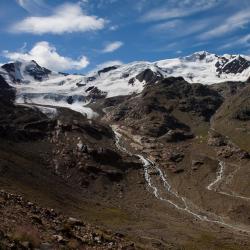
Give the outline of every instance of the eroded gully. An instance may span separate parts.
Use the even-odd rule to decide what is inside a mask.
[[[147,158],[140,154],[134,154],[125,148],[121,143],[122,136],[115,127],[111,127],[115,135],[115,143],[117,148],[121,151],[131,156],[135,156],[139,158],[143,165],[144,171],[144,176],[149,189],[157,199],[168,203],[176,209],[182,212],[186,213],[199,220],[203,222],[211,223],[220,225],[241,232],[250,233],[250,230],[243,225],[237,225],[228,223],[224,221],[222,217],[215,214],[204,211],[200,208],[184,197],[179,194],[178,192],[174,191],[170,183],[166,174],[158,167],[156,163]],[[219,165],[220,167],[217,173],[216,179],[207,186],[207,190],[218,192],[214,187],[223,179],[224,168],[225,168],[224,162],[220,162]],[[230,194],[225,194],[230,196],[234,196]],[[221,190],[220,193],[225,195]],[[155,174],[150,174],[150,172],[153,173]]]

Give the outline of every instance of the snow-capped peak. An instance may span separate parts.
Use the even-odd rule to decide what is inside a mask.
[[[204,51],[200,51],[188,56],[157,61],[155,62],[139,61],[126,64],[110,66],[85,75],[70,75],[54,72],[40,66],[35,61],[27,62],[16,62],[5,64],[0,67],[0,74],[13,86],[17,88],[17,102],[22,103],[32,103],[45,105],[69,107],[80,112],[86,112],[86,104],[98,98],[111,97],[122,95],[128,95],[134,93],[140,93],[147,84],[157,84],[161,79],[172,76],[177,77],[182,77],[187,81],[191,83],[196,83],[211,84],[226,81],[246,81],[250,75],[250,62],[249,57],[241,55],[225,55],[221,56]]]
[[[42,81],[47,80],[50,76],[54,75],[58,75],[59,74],[50,70],[40,66],[37,62],[33,60],[31,61],[27,61],[21,60],[23,61],[17,61],[8,63],[1,66],[1,72],[5,73],[6,79],[8,81],[12,84],[22,83],[26,83],[27,84],[31,82],[38,81]]]
[[[212,54],[206,51],[200,51],[196,52],[190,55],[183,57],[183,59],[195,61],[198,60],[202,60],[208,58],[206,57],[211,57],[216,58],[216,55],[214,54]]]

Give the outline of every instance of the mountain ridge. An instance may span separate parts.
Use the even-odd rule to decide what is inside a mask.
[[[0,186],[7,192],[21,194],[25,199],[42,207],[61,212],[66,218],[71,217],[107,228],[133,242],[127,249],[195,249],[224,249],[248,249],[250,228],[249,149],[249,83],[238,81],[225,82],[209,85],[198,83],[189,83],[182,77],[166,77],[149,63],[138,63],[136,68],[130,65],[106,68],[91,76],[61,75],[52,79],[30,82],[9,82],[0,76],[1,95],[0,102]],[[53,240],[55,235],[66,248],[79,249],[70,246],[73,239],[79,244],[91,248],[92,241],[85,241],[81,238],[76,238],[77,230],[66,224],[49,231],[41,225],[35,226],[42,239],[42,243],[59,244]],[[3,223],[0,223],[0,239],[10,246],[13,237],[11,216],[1,216]],[[18,215],[20,211],[16,203],[0,211]],[[34,221],[28,217],[20,216],[18,222],[34,227]],[[112,92],[121,82],[127,92]],[[39,223],[46,224],[46,218],[40,218]],[[10,235],[8,239],[2,240],[1,235]],[[87,112],[95,116],[85,118]],[[142,92],[133,90],[138,90],[138,83]],[[22,239],[17,242],[23,244]]]
[[[22,103],[57,106],[69,108],[79,112],[87,114],[87,116],[92,117],[96,115],[86,107],[89,103],[102,98],[106,98],[130,95],[134,93],[141,93],[147,85],[155,84],[167,77],[183,77],[187,82],[192,83],[213,84],[228,81],[240,81],[245,82],[250,76],[250,60],[248,56],[238,55],[227,55],[219,56],[205,51],[201,51],[185,57],[162,60],[154,62],[139,61],[121,65],[116,65],[108,67],[84,75],[72,75],[63,73],[55,72],[40,66],[35,61],[27,62],[26,61],[10,63],[1,66],[0,73],[10,85],[16,89],[16,103]]]

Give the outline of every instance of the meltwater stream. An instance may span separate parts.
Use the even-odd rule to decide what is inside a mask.
[[[122,136],[115,127],[111,127],[115,135],[115,143],[118,149],[132,156],[133,155],[138,157],[142,163],[144,168],[144,174],[146,182],[149,188],[157,199],[168,203],[178,210],[189,214],[199,220],[205,222],[217,224],[227,227],[231,229],[247,233],[250,233],[250,230],[247,229],[240,226],[235,225],[224,222],[223,218],[215,214],[209,213],[203,211],[199,208],[192,205],[195,209],[191,207],[187,204],[191,202],[184,197],[183,197],[174,191],[166,175],[154,162],[140,154],[134,155],[123,146],[120,143]],[[220,168],[218,172],[215,180],[207,186],[207,189],[215,191],[217,190],[212,188],[219,182],[220,182],[223,177],[224,167],[224,163],[220,162]],[[150,172],[156,173],[153,176],[157,176],[160,180],[161,185],[159,189],[154,183],[153,177],[151,176]],[[165,195],[171,198],[165,198],[164,195]],[[163,195],[161,190],[164,191]]]
[[[207,189],[211,191],[214,191],[223,195],[235,198],[242,199],[248,201],[250,201],[250,198],[245,196],[240,195],[232,191],[231,193],[219,190],[220,189],[215,186],[222,182],[223,179],[226,178],[225,175],[226,163],[222,161],[220,161],[219,164],[219,170],[218,168],[216,179],[207,186]]]

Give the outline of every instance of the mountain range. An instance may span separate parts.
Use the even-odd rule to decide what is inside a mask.
[[[17,103],[32,103],[69,107],[77,111],[90,113],[89,109],[82,107],[87,105],[90,100],[97,99],[104,97],[113,97],[123,95],[129,95],[133,93],[140,93],[147,84],[154,84],[167,77],[183,77],[187,82],[192,83],[212,84],[227,81],[246,81],[250,74],[250,57],[239,55],[226,55],[220,56],[203,51],[181,58],[163,60],[151,63],[149,62],[137,62],[121,65],[114,65],[88,74],[84,76],[80,75],[72,75],[55,72],[40,66],[34,61],[28,62],[15,62],[6,64],[1,66],[1,74],[9,84],[17,89]]]
[[[250,154],[250,57],[242,55],[217,55],[202,51],[185,57],[151,62],[143,61],[111,66],[82,75],[57,72],[44,68],[34,61],[9,62],[0,67],[0,190],[0,249],[60,249],[133,249],[250,249],[250,190],[249,186]]]

